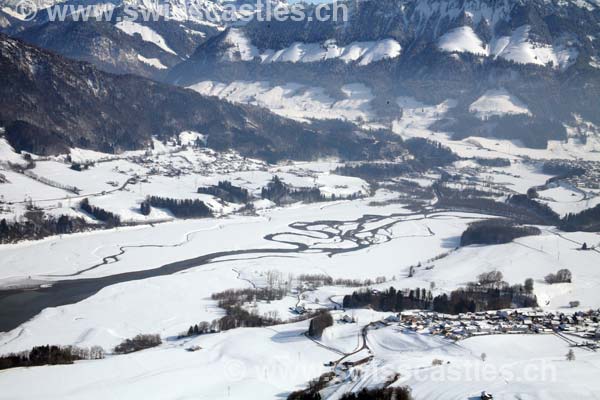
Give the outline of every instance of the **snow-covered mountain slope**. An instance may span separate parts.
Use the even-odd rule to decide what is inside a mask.
[[[188,87],[206,96],[214,96],[237,103],[254,105],[267,108],[276,114],[301,121],[309,121],[313,119],[344,119],[352,121],[368,120],[374,116],[370,103],[373,98],[371,91],[368,87],[360,84],[346,85],[341,88],[345,98],[338,100],[332,98],[325,93],[323,88],[313,87],[291,83],[281,86],[273,86],[267,82],[253,82],[235,81],[228,84],[211,81],[204,81]]]
[[[530,115],[532,114],[521,101],[513,96],[504,89],[498,90],[489,90],[469,106],[469,111],[476,114],[479,118],[485,118],[490,116],[523,114]]]
[[[517,62],[544,65],[549,61],[554,61],[556,66],[565,66],[577,58],[577,48],[581,47],[586,39],[584,32],[594,38],[598,32],[597,22],[600,10],[588,2],[589,7],[582,7],[582,2],[533,0],[528,2],[512,1],[472,0],[468,1],[444,0],[427,1],[413,0],[398,3],[388,0],[376,1],[366,0],[356,4],[348,3],[348,21],[335,21],[319,22],[271,21],[267,24],[256,21],[252,21],[242,29],[246,32],[245,38],[236,31],[237,38],[258,49],[287,50],[293,46],[312,46],[334,40],[341,48],[355,42],[364,42],[388,40],[385,44],[394,46],[389,51],[397,57],[401,49],[436,42],[443,51],[465,51],[480,55],[498,57]],[[582,18],[588,25],[580,29],[573,29],[571,22]],[[225,35],[219,40],[225,44],[232,39],[231,35]],[[569,53],[570,59],[563,54],[564,50]]]
[[[284,157],[312,159],[325,154],[357,158],[370,157],[367,153],[401,149],[400,139],[382,132],[366,132],[351,124],[339,121],[325,126],[309,125],[277,116],[259,108],[235,105],[215,98],[204,97],[195,92],[131,76],[122,76],[105,73],[88,64],[68,60],[0,34],[0,118],[3,122],[9,142],[20,150],[25,150],[41,154],[54,154],[62,152],[68,147],[79,147],[110,152],[145,148],[154,133],[161,138],[167,138],[187,130],[201,132],[206,135],[208,148],[234,148],[247,155],[258,150],[255,156],[268,158],[280,151],[288,154]],[[288,153],[298,150],[305,155]]]
[[[159,59],[155,58],[147,58],[141,55],[137,55],[138,60],[155,68],[160,70],[164,70],[168,68],[168,67],[163,64],[162,63]]]
[[[471,27],[465,26],[454,29],[442,36],[438,42],[440,50],[448,52],[464,52],[482,56],[490,56],[496,58],[501,58],[521,64],[532,64],[542,66],[550,66],[556,68],[565,69],[572,65],[577,59],[578,51],[575,47],[568,47],[572,42],[554,45],[535,42],[530,37],[531,26],[527,25],[516,29],[510,36],[492,38],[490,43],[486,44],[478,37]]]
[[[64,22],[37,25],[15,35],[28,42],[53,51],[69,58],[90,62],[107,72],[136,74],[147,77],[159,78],[163,71],[181,61],[180,56],[166,44],[165,37],[149,27],[136,24],[138,34],[131,29],[127,32],[108,22],[91,22],[84,23],[68,21]],[[185,47],[180,44],[176,49],[185,55]],[[156,60],[149,63],[145,60]]]
[[[127,34],[131,36],[140,35],[145,42],[149,42],[154,44],[163,50],[167,52],[172,54],[176,54],[172,49],[168,47],[163,37],[150,28],[140,24],[134,22],[126,21],[121,21],[114,26]]]
[[[368,120],[375,116],[370,102],[373,98],[371,89],[361,84],[351,84],[340,87],[345,98],[337,100],[327,95],[322,88],[290,83],[280,86],[274,86],[266,82],[255,82],[235,81],[228,84],[212,81],[204,81],[188,87],[204,95],[215,96],[237,103],[254,105],[266,108],[279,115],[301,121],[309,121],[313,119],[343,119],[353,121]]]
[[[345,62],[356,62],[362,66],[386,59],[392,59],[398,57],[402,51],[399,43],[391,38],[378,41],[352,42],[345,46],[338,46],[334,39],[323,43],[303,43],[297,42],[285,48],[277,50],[267,49],[261,52],[240,29],[232,28],[225,35],[223,43],[228,45],[222,56],[222,61],[251,61],[257,58],[263,63],[285,62],[296,63],[307,63],[323,61],[334,59],[339,59]]]
[[[453,29],[442,36],[439,40],[439,48],[444,51],[451,52],[466,52],[478,55],[488,56],[489,52],[487,46],[483,42],[476,34],[470,26],[465,26]]]
[[[467,1],[447,0],[409,0],[398,3],[390,0],[364,0],[357,3],[347,2],[348,21],[316,21],[314,8],[307,8],[305,20],[268,21],[264,23],[255,18],[246,25],[222,35],[215,43],[198,51],[197,58],[204,60],[212,57],[219,61],[252,61],[256,58],[262,62],[316,62],[337,59],[363,66],[391,59],[400,63],[411,62],[417,53],[429,49],[435,42],[442,52],[466,52],[490,58],[499,58],[517,63],[544,66],[550,65],[564,69],[572,65],[581,57],[596,57],[598,52],[593,43],[590,47],[587,42],[598,36],[598,21],[600,10],[594,2],[583,0],[574,1],[554,0],[511,1],[471,0]],[[168,5],[170,23],[137,22],[163,36],[166,46],[185,59],[204,41],[233,23],[221,18],[232,2],[217,0],[198,0],[188,5],[184,0],[170,1],[127,0],[114,2],[118,15],[125,5],[141,12],[151,11],[162,5]],[[45,22],[42,17],[20,27],[11,26],[10,30],[17,31]],[[6,11],[17,5],[13,0],[2,0]],[[98,0],[89,0],[75,5],[100,4]],[[172,75],[172,81],[183,78],[180,70]],[[51,6],[60,2],[48,0],[42,6]],[[175,47],[184,37],[185,49]],[[60,51],[61,46],[54,45],[52,49]],[[573,25],[571,21],[578,21],[579,25]],[[140,53],[143,57],[150,58],[147,54]],[[162,59],[162,64],[172,67]]]
[[[220,21],[222,7],[219,2],[199,0],[189,4],[178,1],[160,2],[140,0],[112,1],[108,3],[102,0],[67,0],[59,2],[49,2],[42,4],[35,18],[31,21],[12,18],[7,14],[5,23],[0,25],[0,31],[16,36],[34,44],[68,57],[93,63],[100,68],[109,72],[130,73],[161,80],[166,69],[187,58],[199,44],[224,29]],[[50,11],[57,15],[67,15],[64,21],[48,20]],[[105,16],[100,21],[93,17],[84,22],[82,15],[97,15]],[[14,5],[8,4],[3,9],[15,15]],[[157,62],[144,62],[148,59],[156,59]],[[135,20],[131,20],[134,15],[139,17]],[[147,20],[142,16],[148,16]]]
[[[126,6],[132,11],[134,10],[141,13],[146,12],[159,12],[162,16],[168,11],[168,18],[175,21],[188,21],[215,26],[222,26],[221,17],[224,11],[223,4],[227,4],[227,0],[196,0],[192,1],[178,0],[106,0],[86,0],[82,1],[64,0],[36,0],[34,3],[38,11],[58,5],[75,5],[74,11],[89,6],[110,5],[114,7],[119,8]],[[22,2],[18,0],[0,0],[0,9],[10,13],[17,18],[23,19],[26,15],[18,14],[27,11],[25,7],[20,7]],[[48,17],[41,11],[39,18],[43,18]]]
[[[351,62],[358,61],[358,65],[365,65],[386,59],[392,59],[398,57],[401,51],[401,46],[394,40],[388,39],[386,40],[367,42],[353,42],[345,46],[340,47],[336,45],[334,41],[329,41],[322,44],[308,43],[296,43],[286,48],[279,50],[267,50],[259,56],[263,63],[282,62],[315,62],[333,59],[339,59],[345,62]]]
[[[515,1],[469,0],[409,0],[401,2],[389,0],[365,0],[357,3],[349,2],[349,17],[347,22],[250,22],[246,25],[230,29],[203,42],[187,60],[170,69],[166,78],[169,82],[188,87],[207,80],[229,84],[233,81],[268,82],[272,86],[283,86],[287,81],[313,87],[326,87],[330,93],[357,81],[372,89],[373,108],[378,117],[392,121],[401,114],[394,99],[408,95],[428,104],[436,104],[452,99],[458,104],[441,123],[452,131],[499,137],[511,131],[528,146],[545,147],[548,140],[565,140],[565,125],[572,125],[576,114],[595,124],[600,124],[600,117],[593,106],[600,96],[600,69],[595,67],[600,56],[600,9],[593,2],[546,0]],[[505,125],[474,123],[469,107],[489,91],[504,88],[527,107],[505,104],[515,112],[493,112]]]

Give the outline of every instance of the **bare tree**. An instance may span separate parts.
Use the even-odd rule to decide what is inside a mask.
[[[528,278],[525,280],[524,287],[525,291],[528,293],[532,293],[533,291],[534,286],[534,282],[532,278]]]
[[[495,270],[493,271],[487,272],[479,275],[478,278],[478,282],[482,285],[486,286],[489,285],[495,285],[501,283],[503,280],[503,274],[499,271]]]
[[[99,346],[92,346],[90,350],[90,358],[93,359],[103,359],[105,355],[105,352],[103,348]]]
[[[570,270],[566,269],[561,269],[555,274],[548,274],[545,278],[546,283],[550,284],[561,283],[571,283],[572,281],[572,274]]]

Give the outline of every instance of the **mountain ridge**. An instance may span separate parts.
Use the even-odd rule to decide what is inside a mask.
[[[402,152],[401,140],[392,134],[381,132],[365,132],[351,124],[338,123],[334,124],[309,125],[285,119],[257,107],[235,105],[213,98],[204,97],[192,91],[130,75],[115,75],[104,72],[87,63],[69,60],[0,34],[0,122],[6,129],[6,136],[15,148],[42,154],[54,154],[67,151],[71,146],[111,152],[147,148],[152,137],[169,138],[186,130],[198,131],[207,136],[207,146],[219,150],[233,148],[243,155],[272,160],[284,158],[313,159],[323,156],[337,156],[350,159],[377,158],[388,155],[394,157]]]

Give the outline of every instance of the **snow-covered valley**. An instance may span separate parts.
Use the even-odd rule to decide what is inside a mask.
[[[397,179],[375,185],[365,179],[344,175],[335,169],[345,165],[334,159],[306,163],[294,162],[273,164],[194,146],[203,135],[186,131],[173,143],[154,142],[154,149],[117,156],[75,149],[66,157],[33,157],[34,167],[20,172],[12,166],[29,163],[4,141],[1,192],[4,218],[21,221],[35,208],[51,216],[76,215],[101,228],[102,223],[80,209],[81,199],[119,216],[127,225],[1,245],[0,285],[6,331],[0,334],[0,351],[4,354],[21,352],[43,344],[83,347],[101,346],[108,354],[103,360],[76,361],[74,365],[19,368],[0,373],[1,398],[132,398],[245,398],[277,398],[304,387],[309,381],[333,370],[335,378],[321,394],[335,400],[345,393],[388,384],[411,387],[414,398],[472,398],[485,388],[499,398],[557,399],[558,393],[577,393],[579,398],[593,398],[596,388],[585,383],[600,361],[593,350],[577,349],[575,362],[563,361],[569,345],[553,335],[493,335],[455,341],[393,322],[378,323],[393,314],[360,309],[332,311],[335,321],[318,340],[305,336],[309,321],[293,322],[298,310],[339,309],[343,298],[362,288],[431,288],[433,297],[452,292],[490,271],[499,271],[510,285],[532,279],[540,311],[567,312],[600,308],[598,251],[580,251],[583,242],[593,248],[598,242],[597,233],[567,233],[550,226],[540,226],[542,234],[495,245],[460,246],[461,235],[472,222],[496,218],[490,213],[438,208],[436,197],[421,203],[418,209],[393,184]],[[435,138],[463,157],[446,169],[462,178],[458,184],[517,194],[537,186],[541,200],[563,215],[595,206],[599,190],[585,187],[585,182],[546,186],[552,175],[542,171],[543,160],[556,157],[553,149],[535,151],[480,137],[457,141],[428,128],[453,102],[432,107],[401,97],[403,116],[393,126],[401,136]],[[282,323],[270,327],[238,329],[181,338],[191,324],[220,319],[227,313],[212,296],[226,290],[270,287],[274,276],[295,288],[308,275],[364,284],[336,284],[307,289],[292,289],[277,301],[258,301],[244,306],[254,314],[276,316]],[[151,195],[203,201],[213,212],[212,218],[182,220],[158,206],[147,215],[140,214],[140,204]],[[295,188],[318,188],[330,201],[279,206],[261,197],[261,191],[275,176]],[[241,206],[196,190],[225,180],[244,188],[253,196],[254,211],[246,215]],[[109,354],[120,342],[141,333],[157,333],[164,342],[159,347],[125,355]],[[477,110],[517,107],[504,93],[493,93],[478,101]],[[434,172],[407,176],[418,188],[429,189],[440,178]],[[572,283],[548,284],[545,275],[565,268],[573,273]],[[596,159],[594,154],[575,145],[561,149],[570,158]],[[509,165],[481,167],[474,159],[510,159]],[[232,94],[248,88],[231,86],[212,93],[232,99]],[[31,313],[31,319],[10,323],[16,304],[20,313]],[[529,379],[529,368],[540,368],[550,375]],[[350,367],[329,363],[343,357],[345,362],[367,360]],[[480,374],[485,368],[500,372],[491,379]],[[365,103],[349,103],[348,108],[358,112]],[[496,349],[515,348],[514,358]],[[71,377],[60,386],[54,385],[59,376]],[[306,115],[319,118],[319,113],[310,107]],[[41,293],[35,301],[28,300],[27,293]],[[338,322],[350,314],[356,323]],[[249,101],[240,93],[236,101]],[[563,386],[578,376],[573,386]],[[71,169],[73,163],[87,167]],[[294,113],[294,106],[281,108]],[[34,379],[39,385],[25,385]]]
[[[116,10],[110,21],[53,23],[40,16],[27,22],[15,0],[0,1],[0,399],[100,399],[475,400],[593,400],[599,397],[600,343],[600,126],[597,109],[600,92],[600,0],[348,0],[349,21],[312,21],[325,1],[273,0],[273,5],[308,7],[308,21],[226,21],[228,7],[248,5],[246,0],[158,1],[170,7],[170,20],[129,21],[127,11],[151,11],[156,4],[143,0],[125,0],[99,6]],[[212,22],[200,16],[215,13]]]

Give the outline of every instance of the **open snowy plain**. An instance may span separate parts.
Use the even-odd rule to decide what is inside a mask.
[[[570,303],[578,300],[577,310],[600,309],[600,255],[597,250],[579,251],[584,243],[593,248],[600,240],[596,233],[568,233],[543,225],[540,235],[520,238],[505,244],[460,247],[460,237],[470,223],[495,217],[485,213],[435,208],[435,196],[418,209],[392,188],[334,172],[342,164],[335,160],[271,165],[230,152],[222,153],[186,145],[202,141],[202,134],[184,131],[176,144],[155,142],[153,149],[114,156],[74,148],[69,157],[32,158],[36,166],[19,173],[13,166],[29,163],[0,140],[2,217],[17,222],[34,207],[50,215],[74,215],[102,228],[102,224],[79,208],[81,200],[120,216],[125,226],[0,245],[0,283],[6,307],[17,307],[21,297],[11,300],[11,293],[32,297],[52,295],[54,303],[33,302],[24,321],[8,322],[0,337],[0,354],[17,353],[39,345],[101,346],[107,353],[105,359],[80,361],[70,365],[17,368],[0,372],[0,399],[204,399],[281,399],[324,373],[334,371],[336,376],[321,395],[335,400],[347,392],[384,385],[409,386],[415,399],[475,399],[485,389],[500,399],[595,399],[600,391],[598,380],[600,357],[594,350],[576,348],[574,361],[564,361],[570,344],[555,335],[497,335],[474,337],[456,342],[426,331],[410,330],[395,323],[379,323],[392,314],[362,309],[333,312],[335,323],[318,339],[307,338],[308,320],[295,322],[298,305],[308,309],[339,309],[343,296],[357,290],[357,285],[326,285],[311,289],[302,288],[301,275],[319,275],[341,280],[367,281],[364,286],[376,289],[430,288],[435,296],[463,287],[483,273],[499,270],[510,285],[532,279],[541,310],[571,312]],[[462,177],[456,187],[469,183],[499,192],[500,200],[538,186],[541,201],[562,216],[600,204],[600,191],[563,182],[547,187],[551,175],[542,171],[542,160],[553,158],[598,160],[598,137],[589,137],[586,147],[573,143],[551,143],[547,150],[530,150],[508,141],[478,138],[456,141],[430,128],[453,104],[425,105],[409,98],[399,98],[404,116],[393,124],[394,131],[404,137],[435,138],[462,157],[448,171]],[[204,81],[193,89],[233,101],[268,106],[281,103],[280,114],[303,120],[331,113],[368,124],[372,118],[369,89],[360,84],[346,87],[347,101],[334,101],[317,88],[235,82],[227,85]],[[277,301],[254,301],[244,306],[254,314],[276,316],[283,323],[263,328],[242,328],[181,339],[191,325],[220,318],[226,313],[211,296],[229,289],[265,288],[274,277],[293,288]],[[181,220],[165,209],[154,207],[147,216],[140,213],[140,204],[150,195],[203,201],[213,211],[213,218]],[[261,189],[276,176],[293,188],[318,188],[330,201],[309,204],[297,203],[280,207],[261,197]],[[491,112],[528,113],[527,106],[502,89],[488,93],[472,105],[472,112],[483,118]],[[252,213],[240,212],[242,207],[196,190],[226,180],[247,190],[255,198]],[[115,345],[140,333],[158,333],[164,342],[155,348],[125,355],[110,354]],[[544,277],[566,267],[573,273],[572,283],[547,284]],[[421,188],[430,188],[440,175],[428,174],[406,178]],[[481,167],[473,158],[508,158],[509,166]],[[81,172],[69,168],[73,162],[94,164]],[[345,370],[341,361],[369,359]],[[355,322],[339,322],[347,313]],[[2,319],[10,313],[0,309]]]

